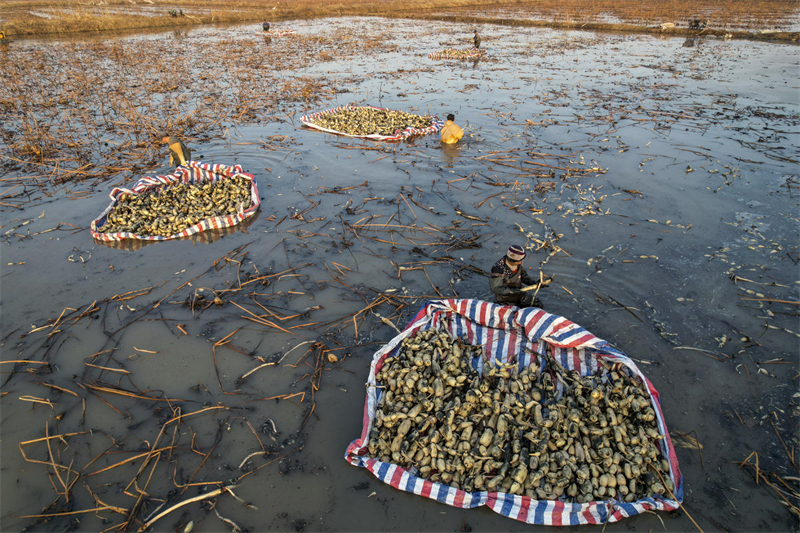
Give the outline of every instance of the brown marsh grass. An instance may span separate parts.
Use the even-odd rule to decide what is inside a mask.
[[[665,21],[677,25],[672,31],[688,31],[687,22],[691,17],[709,20],[709,32],[759,32],[764,30],[786,32],[797,22],[800,10],[797,0],[701,0],[689,3],[685,0],[672,0],[644,2],[640,0],[500,0],[303,0],[282,1],[238,0],[227,2],[216,0],[147,0],[143,3],[132,4],[126,0],[111,0],[100,2],[75,2],[63,0],[11,0],[0,3],[0,23],[9,37],[30,35],[168,28],[199,24],[294,20],[336,16],[374,16],[456,20],[463,22],[507,23],[568,28],[601,29],[629,31],[652,31]],[[170,10],[181,10],[183,16],[170,16]],[[788,38],[772,34],[771,38]]]
[[[0,117],[7,127],[3,139],[8,152],[0,157],[0,176],[26,168],[26,177],[21,179],[31,185],[42,186],[52,183],[104,180],[123,172],[137,173],[141,165],[151,165],[160,158],[159,132],[167,131],[194,141],[226,136],[228,129],[255,122],[294,114],[293,105],[309,105],[333,93],[331,83],[316,77],[275,74],[299,69],[304,58],[318,55],[325,49],[339,57],[364,52],[355,36],[344,36],[333,43],[332,36],[295,36],[278,49],[255,43],[224,39],[202,49],[207,61],[190,65],[192,61],[174,39],[149,42],[147,46],[127,41],[99,41],[87,43],[67,43],[57,52],[20,46],[8,47],[4,84],[0,90]],[[173,75],[191,68],[198,83],[186,84]],[[228,76],[220,77],[213,65],[225,64]]]

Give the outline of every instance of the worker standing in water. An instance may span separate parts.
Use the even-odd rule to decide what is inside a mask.
[[[492,266],[489,286],[494,295],[496,303],[504,305],[514,305],[521,308],[528,307],[542,308],[542,304],[536,294],[528,291],[533,289],[537,290],[543,286],[549,284],[552,278],[542,275],[538,280],[529,275],[522,263],[527,254],[524,248],[518,245],[513,245],[508,248],[507,253]]]
[[[445,144],[453,144],[458,142],[463,136],[463,131],[459,126],[454,123],[455,118],[453,113],[447,115],[447,120],[441,131],[441,142]]]
[[[161,142],[168,145],[170,152],[170,166],[186,165],[191,159],[191,150],[181,141],[176,137],[167,135],[165,132],[161,136]]]

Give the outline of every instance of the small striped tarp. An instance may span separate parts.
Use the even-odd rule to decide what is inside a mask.
[[[522,309],[471,299],[447,299],[427,302],[404,330],[375,353],[370,367],[361,436],[351,442],[345,453],[345,459],[353,465],[365,468],[382,481],[396,488],[460,508],[470,508],[485,505],[501,515],[531,524],[558,526],[607,523],[652,510],[670,511],[679,508],[683,500],[683,482],[674,448],[664,421],[658,393],[632,360],[622,352],[566,318],[535,308]],[[660,444],[662,456],[668,459],[670,466],[670,477],[675,486],[675,500],[664,497],[646,498],[629,503],[613,500],[604,500],[581,504],[562,501],[542,500],[500,492],[466,492],[445,484],[426,480],[418,476],[415,468],[406,469],[368,456],[367,444],[382,390],[377,387],[376,376],[386,359],[397,352],[403,339],[430,328],[444,328],[467,343],[483,345],[490,360],[508,362],[517,357],[520,368],[530,365],[536,355],[530,352],[545,353],[546,347],[561,365],[584,375],[592,374],[599,368],[601,359],[608,363],[619,363],[633,376],[639,378],[649,391],[661,435],[665,435]],[[480,362],[475,361],[472,365],[480,372]]]
[[[109,195],[112,200],[108,207],[95,219],[91,223],[90,230],[93,237],[100,241],[121,241],[127,239],[134,239],[152,241],[162,241],[186,237],[208,230],[214,230],[237,225],[255,214],[261,205],[254,175],[243,172],[242,167],[238,165],[232,166],[204,163],[197,161],[189,161],[186,165],[178,166],[172,174],[141,178],[130,188],[114,188]],[[107,217],[116,205],[122,195],[138,195],[148,191],[179,183],[200,184],[206,182],[215,182],[235,177],[243,177],[251,181],[251,205],[233,214],[205,219],[178,233],[169,236],[147,235],[139,235],[128,232],[117,232],[105,233],[97,231],[107,222]]]
[[[358,109],[359,106],[355,106],[345,105],[305,115],[301,119],[302,124],[307,127],[330,133],[351,137],[362,138],[379,141],[400,141],[408,138],[412,136],[419,136],[426,135],[438,132],[444,126],[444,122],[440,120],[435,116],[431,116],[432,120],[431,125],[425,128],[418,128],[408,127],[403,130],[398,130],[392,135],[388,136],[375,134],[363,135],[352,135],[342,132],[322,127],[314,123],[315,119],[325,114],[333,114],[342,110],[351,110]],[[362,106],[380,110],[385,110],[385,108],[370,106]]]
[[[478,58],[484,55],[485,51],[475,48],[470,49],[446,49],[430,53],[428,57],[433,60],[452,59],[460,60]]]

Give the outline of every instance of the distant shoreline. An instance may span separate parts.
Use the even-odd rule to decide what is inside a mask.
[[[137,4],[122,0],[75,2],[60,0],[8,0],[0,3],[0,26],[9,41],[16,38],[162,30],[179,30],[209,24],[240,24],[315,19],[329,17],[363,16],[428,20],[469,24],[489,24],[560,29],[658,34],[670,36],[713,36],[723,38],[786,42],[800,42],[800,31],[788,31],[776,28],[796,28],[800,19],[800,5],[790,0],[776,0],[765,7],[757,3],[745,5],[735,0],[718,0],[704,3],[689,10],[677,0],[650,4],[621,0],[598,0],[589,5],[579,0],[498,0],[491,2],[484,0],[302,0],[275,3],[253,0],[235,0],[223,3],[215,0],[187,0],[183,2],[168,0],[140,0]],[[698,17],[708,24],[702,28],[689,28],[689,20]]]

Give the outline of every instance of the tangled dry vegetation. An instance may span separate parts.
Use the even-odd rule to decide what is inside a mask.
[[[143,168],[149,168],[163,160],[163,149],[157,136],[166,131],[195,143],[228,136],[230,128],[265,120],[280,120],[295,114],[294,104],[313,104],[333,93],[333,80],[293,74],[306,57],[317,56],[325,50],[328,57],[350,54],[360,46],[355,37],[341,36],[334,47],[330,36],[291,36],[277,51],[266,42],[217,39],[203,44],[203,61],[194,60],[200,51],[182,49],[180,33],[163,40],[66,43],[46,48],[18,43],[6,51],[5,83],[0,88],[0,118],[4,124],[2,141],[7,148],[0,158],[0,175],[7,184],[24,184],[24,188],[6,192],[2,205],[16,207],[31,199],[31,194],[40,186],[69,182],[75,188],[82,182],[100,182],[122,176],[124,180],[139,177]],[[226,76],[218,76],[218,65],[226,64]]]
[[[372,16],[439,19],[456,17],[460,21],[511,23],[563,27],[634,31],[656,27],[665,22],[671,22],[686,29],[688,18],[697,17],[708,20],[710,31],[738,31],[743,33],[764,30],[778,30],[786,33],[789,25],[796,23],[799,7],[794,0],[760,0],[752,3],[733,0],[713,0],[689,3],[683,0],[644,2],[636,0],[595,0],[591,2],[580,0],[548,0],[536,2],[529,0],[294,0],[290,2],[263,2],[256,0],[241,0],[225,3],[213,0],[141,0],[137,3],[129,0],[102,0],[98,2],[73,2],[62,0],[10,0],[0,5],[0,17],[9,36],[92,31],[110,31],[180,27],[194,24],[251,22],[266,19],[272,21],[307,19],[332,16]]]

